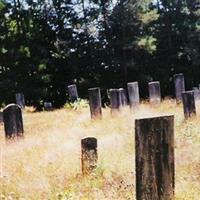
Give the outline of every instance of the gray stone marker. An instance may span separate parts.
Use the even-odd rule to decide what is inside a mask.
[[[0,112],[0,123],[3,123],[3,112]]]
[[[128,91],[129,101],[130,107],[131,109],[136,108],[138,107],[140,102],[139,89],[138,82],[131,82],[127,84]]]
[[[187,119],[191,117],[196,115],[196,108],[195,103],[194,92],[192,91],[187,91],[182,93],[183,107],[185,119]]]
[[[182,92],[186,91],[185,90],[185,83],[184,76],[181,72],[180,74],[176,74],[175,73],[174,78],[175,94],[177,103],[183,102],[182,101]]]
[[[22,109],[25,108],[25,101],[24,94],[22,93],[17,93],[15,94],[16,100],[16,104],[20,106]]]
[[[199,101],[200,99],[200,91],[198,87],[193,87],[194,95],[195,101]]]
[[[73,102],[77,101],[78,99],[78,93],[77,88],[75,84],[74,84],[67,86],[68,88],[68,92],[70,101]]]
[[[110,89],[109,92],[110,100],[111,112],[112,116],[114,116],[121,111],[122,105],[122,101],[119,89]]]
[[[97,139],[93,137],[89,137],[81,140],[81,149],[82,153],[81,155],[82,171],[83,175],[88,175],[94,171],[96,169],[97,165],[98,156],[97,153]]]
[[[125,89],[123,88],[121,88],[120,87],[119,92],[121,96],[122,106],[124,106],[128,105],[127,93]]]
[[[170,200],[174,199],[174,190],[175,180],[174,173],[175,175],[174,148],[174,116],[160,116],[160,117],[141,119],[136,119],[135,124],[135,131],[136,165],[136,200]]]
[[[53,110],[52,103],[50,102],[44,102],[44,110],[47,111],[52,111]]]
[[[92,88],[88,89],[89,97],[89,101],[91,116],[92,119],[101,119],[102,117],[102,110],[101,97],[100,88],[96,87],[98,88]]]
[[[16,104],[10,104],[6,106],[3,111],[4,126],[6,139],[9,139],[20,136],[23,136],[24,131],[23,126],[22,112],[20,106]]]
[[[160,82],[156,81],[152,82],[150,82],[148,83],[149,89],[149,99],[151,104],[159,104],[161,101],[161,95],[160,86]]]

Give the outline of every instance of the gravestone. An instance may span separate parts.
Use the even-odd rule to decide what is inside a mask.
[[[198,87],[193,87],[193,89],[195,101],[199,101],[200,99],[200,91]]]
[[[4,126],[6,139],[15,138],[13,137],[23,136],[24,131],[23,126],[22,112],[20,106],[16,104],[10,104],[6,106],[3,111]]]
[[[181,72],[180,74],[176,74],[175,73],[174,78],[175,94],[177,103],[183,102],[182,101],[182,92],[186,91],[185,90],[185,83],[184,76]]]
[[[153,104],[159,104],[161,101],[161,95],[160,86],[160,82],[156,81],[152,82],[150,82],[148,83],[149,89],[149,95],[150,103]]]
[[[88,88],[89,97],[89,101],[91,116],[92,119],[101,119],[102,117],[102,112],[101,97],[100,88],[90,88],[89,90]]]
[[[174,185],[175,180],[174,176],[175,172],[174,155],[174,116],[162,116],[160,117],[149,118],[143,119],[136,119],[135,124],[135,134],[136,162],[136,200],[170,200],[174,199]]]
[[[3,112],[0,112],[0,123],[3,123]]]
[[[131,109],[136,108],[138,107],[140,102],[139,89],[138,82],[131,82],[127,84],[128,92],[130,107]]]
[[[52,103],[50,102],[44,102],[44,110],[47,111],[52,111],[53,109]]]
[[[22,109],[25,108],[25,103],[24,94],[22,93],[16,93],[15,98],[16,96],[16,104],[20,106]]]
[[[186,91],[182,93],[183,107],[185,119],[187,119],[191,117],[196,115],[196,108],[194,95],[194,91]]]
[[[112,116],[114,116],[119,113],[120,110],[121,112],[122,105],[122,101],[119,89],[110,89],[109,92],[110,100],[111,112]]]
[[[68,86],[68,90],[69,98],[72,103],[78,100],[78,93],[77,88],[75,84],[70,85]]]
[[[120,87],[119,92],[121,96],[122,106],[126,106],[128,104],[127,93],[125,89],[121,88]]]
[[[93,137],[89,137],[81,140],[81,149],[82,153],[81,155],[82,171],[83,175],[87,175],[91,173],[96,169],[97,165],[98,156],[97,153],[97,139]]]

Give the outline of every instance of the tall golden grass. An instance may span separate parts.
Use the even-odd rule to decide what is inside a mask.
[[[171,114],[175,114],[175,164],[176,166],[175,181],[176,186],[175,190],[176,200],[200,200],[200,106],[197,106],[198,116],[185,121],[183,116],[182,105],[178,105],[172,100],[165,100],[159,107],[153,108],[147,103],[142,103],[139,109],[131,113],[127,107],[120,116],[111,119],[109,107],[103,110],[103,119],[98,121],[90,120],[90,115],[89,108],[77,108],[76,110],[62,109],[51,112],[39,112],[33,113],[23,112],[25,134],[25,138],[14,142],[6,143],[4,137],[4,132],[2,124],[0,127],[1,154],[0,179],[0,200],[4,199],[11,200],[15,199],[26,200],[93,200],[130,200],[135,199],[135,168],[134,164],[135,160],[134,145],[134,118]],[[81,139],[88,136],[95,136],[98,140],[98,154],[99,156],[97,172],[88,178],[81,175],[80,156],[80,143]]]

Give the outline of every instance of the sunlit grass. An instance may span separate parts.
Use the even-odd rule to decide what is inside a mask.
[[[183,115],[182,105],[177,105],[173,100],[166,100],[158,107],[152,107],[147,103],[142,103],[139,109],[131,113],[127,107],[123,112],[122,115],[111,119],[109,107],[103,110],[103,119],[99,121],[90,120],[90,112],[88,107],[78,108],[74,110],[65,108],[51,112],[42,112],[34,113],[24,112],[23,117],[24,119],[25,139],[6,144],[4,137],[3,125],[0,126],[1,155],[0,182],[0,199],[43,200],[49,199],[94,200],[102,200],[106,199],[111,200],[135,199],[135,174],[134,163],[135,159],[134,146],[134,119],[140,117],[154,116],[158,115],[171,114],[175,114],[175,142],[176,180],[176,200],[200,200],[200,106],[198,105],[198,116],[185,122]],[[99,158],[96,173],[90,177],[82,177],[81,173],[80,158],[80,140],[88,136],[92,136],[98,138],[98,152]]]

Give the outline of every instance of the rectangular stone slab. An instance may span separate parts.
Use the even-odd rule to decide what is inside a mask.
[[[143,119],[136,119],[135,124],[135,137],[136,159],[136,200],[172,200],[174,197],[174,140],[174,116],[160,116],[158,117],[149,118]]]

